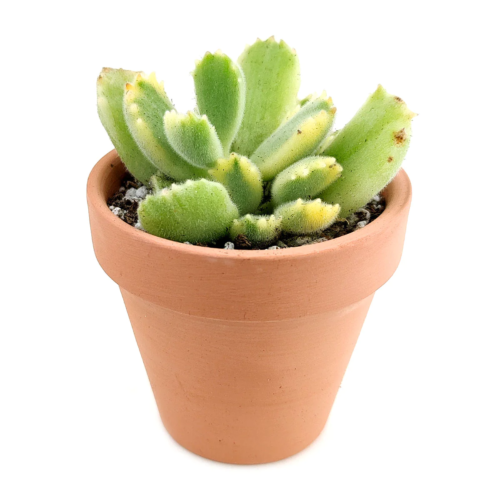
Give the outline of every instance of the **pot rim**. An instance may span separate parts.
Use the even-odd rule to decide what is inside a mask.
[[[297,258],[302,258],[312,254],[327,252],[371,238],[373,234],[384,228],[382,222],[389,218],[397,219],[399,215],[411,201],[412,193],[411,182],[406,172],[401,168],[390,184],[383,189],[383,193],[386,199],[386,208],[378,218],[361,229],[340,237],[324,242],[276,250],[230,250],[199,246],[177,242],[152,235],[131,226],[114,214],[109,209],[104,189],[104,182],[107,168],[118,161],[125,168],[118,156],[116,150],[112,150],[101,158],[93,168],[88,178],[87,187],[87,195],[100,217],[104,218],[129,237],[160,250],[165,249],[189,255],[228,260],[253,260],[262,261]]]

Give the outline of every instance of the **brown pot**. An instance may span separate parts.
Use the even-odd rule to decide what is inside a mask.
[[[125,169],[113,150],[97,163],[89,177],[87,194],[94,250],[100,265],[120,287],[163,423],[173,438],[190,451],[213,460],[238,464],[253,464],[275,461],[297,453],[313,442],[325,425],[375,291],[391,277],[400,261],[411,198],[411,183],[403,170],[385,190],[387,208],[378,219],[361,230],[329,242],[275,251],[227,250],[198,247],[161,239],[131,227],[111,213],[105,202],[118,188]]]

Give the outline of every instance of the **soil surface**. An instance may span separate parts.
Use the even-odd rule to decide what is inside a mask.
[[[328,228],[318,234],[301,236],[282,234],[275,244],[266,249],[280,249],[324,242],[353,232],[361,229],[381,215],[386,206],[385,199],[380,195],[376,195],[366,206],[344,219],[339,219]],[[142,230],[138,218],[137,211],[140,201],[152,192],[128,173],[123,178],[120,189],[108,201],[108,206],[113,213],[128,224]],[[202,246],[225,249],[240,249],[259,250],[263,248],[254,248],[244,236],[240,236],[232,243],[227,237],[209,244],[198,244]]]

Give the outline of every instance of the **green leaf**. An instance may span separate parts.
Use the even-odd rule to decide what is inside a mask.
[[[313,153],[328,133],[332,126],[336,108],[332,107],[332,101],[324,96],[307,103],[294,114],[288,121],[284,123],[267,139],[262,143],[252,155],[251,159],[259,168],[265,181],[273,179],[277,174],[293,163]]]
[[[268,246],[278,239],[281,232],[281,218],[272,215],[268,216],[260,216],[248,214],[234,221],[230,229],[230,236],[233,241],[239,236],[244,236],[255,246],[263,247],[264,246]]]
[[[316,149],[314,153],[316,155],[321,155],[329,148],[333,141],[335,137],[339,132],[338,130],[331,133],[326,136]]]
[[[246,82],[246,96],[245,109],[242,123],[232,147],[233,151],[249,157],[266,138],[275,131],[288,113],[295,108],[300,84],[300,70],[298,58],[295,52],[282,41],[278,43],[272,37],[265,41],[258,40],[251,46],[246,48],[238,61],[244,73]]]
[[[132,175],[142,182],[146,184],[151,176],[158,170],[144,154],[136,143],[129,130],[126,123],[123,110],[123,102],[126,84],[134,80],[138,72],[130,71],[121,69],[103,68],[97,81],[97,101],[99,117],[121,159]]]
[[[222,185],[218,183],[202,179],[195,181],[189,180],[182,184],[174,184],[158,193],[147,197],[140,205],[138,211],[139,219],[142,226],[148,233],[164,238],[180,242],[205,243],[219,239],[226,234],[234,219],[239,216],[237,208]]]
[[[383,87],[379,86],[348,124],[336,135],[324,154],[335,157],[344,169],[341,178],[319,195],[325,202],[338,203],[342,206],[341,216],[344,217],[365,205],[391,181],[399,169],[408,149],[411,135],[411,120],[415,115],[400,98],[387,93]]]
[[[219,158],[223,157],[223,149],[214,127],[209,121],[206,115],[200,116],[190,111],[186,115],[178,113],[174,111],[167,111],[164,116],[164,126],[166,135],[169,142],[177,153],[187,161],[201,168],[209,168]]]
[[[299,161],[289,167],[280,173],[273,182],[272,189],[272,198],[275,204],[278,205],[301,198],[303,199],[312,198],[325,189],[337,179],[341,176],[342,167],[336,163],[335,158],[320,156],[312,156]]]
[[[135,140],[145,154],[157,168],[168,176],[178,181],[207,177],[206,172],[190,163],[176,153],[168,141],[163,126],[163,119],[165,112],[173,110],[173,107],[165,92],[163,85],[158,83],[153,72],[148,77],[138,74],[132,84],[127,84],[123,107],[127,124]]]
[[[295,234],[308,234],[318,232],[325,229],[333,223],[341,210],[339,204],[333,205],[323,203],[319,198],[312,201],[304,201],[301,199],[281,205],[275,211],[275,215],[282,218],[282,228],[284,232]]]
[[[259,169],[247,158],[233,153],[227,158],[217,160],[215,167],[209,171],[213,179],[224,185],[238,208],[240,213],[244,214],[253,212],[258,208],[263,196],[262,178]]]
[[[231,145],[242,122],[245,105],[245,79],[240,67],[236,64],[226,55],[218,50],[215,54],[207,53],[201,61],[197,62],[193,75],[199,113],[206,115],[216,130],[223,147],[225,155],[229,154]]]
[[[149,184],[150,184],[152,189],[155,194],[162,190],[171,186],[175,182],[163,174],[163,173],[159,172],[151,177]]]

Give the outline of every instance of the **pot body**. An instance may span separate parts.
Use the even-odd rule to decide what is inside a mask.
[[[210,249],[163,240],[130,227],[110,212],[105,201],[117,190],[125,170],[115,152],[111,152],[98,163],[89,177],[88,190],[89,213],[95,254],[106,273],[119,284],[163,423],[173,438],[187,449],[207,458],[229,463],[250,464],[274,461],[293,455],[310,444],[324,427],[375,291],[393,274],[400,260],[411,197],[409,178],[402,170],[386,190],[387,208],[378,219],[361,230],[333,241],[296,248],[273,251],[245,251]]]
[[[242,321],[215,319],[183,314],[154,304],[121,290],[163,423],[170,434],[181,445],[199,455],[219,461],[244,464],[274,461],[292,455],[306,447],[319,435],[326,422],[371,301],[371,296],[349,307],[316,315],[276,321]]]

